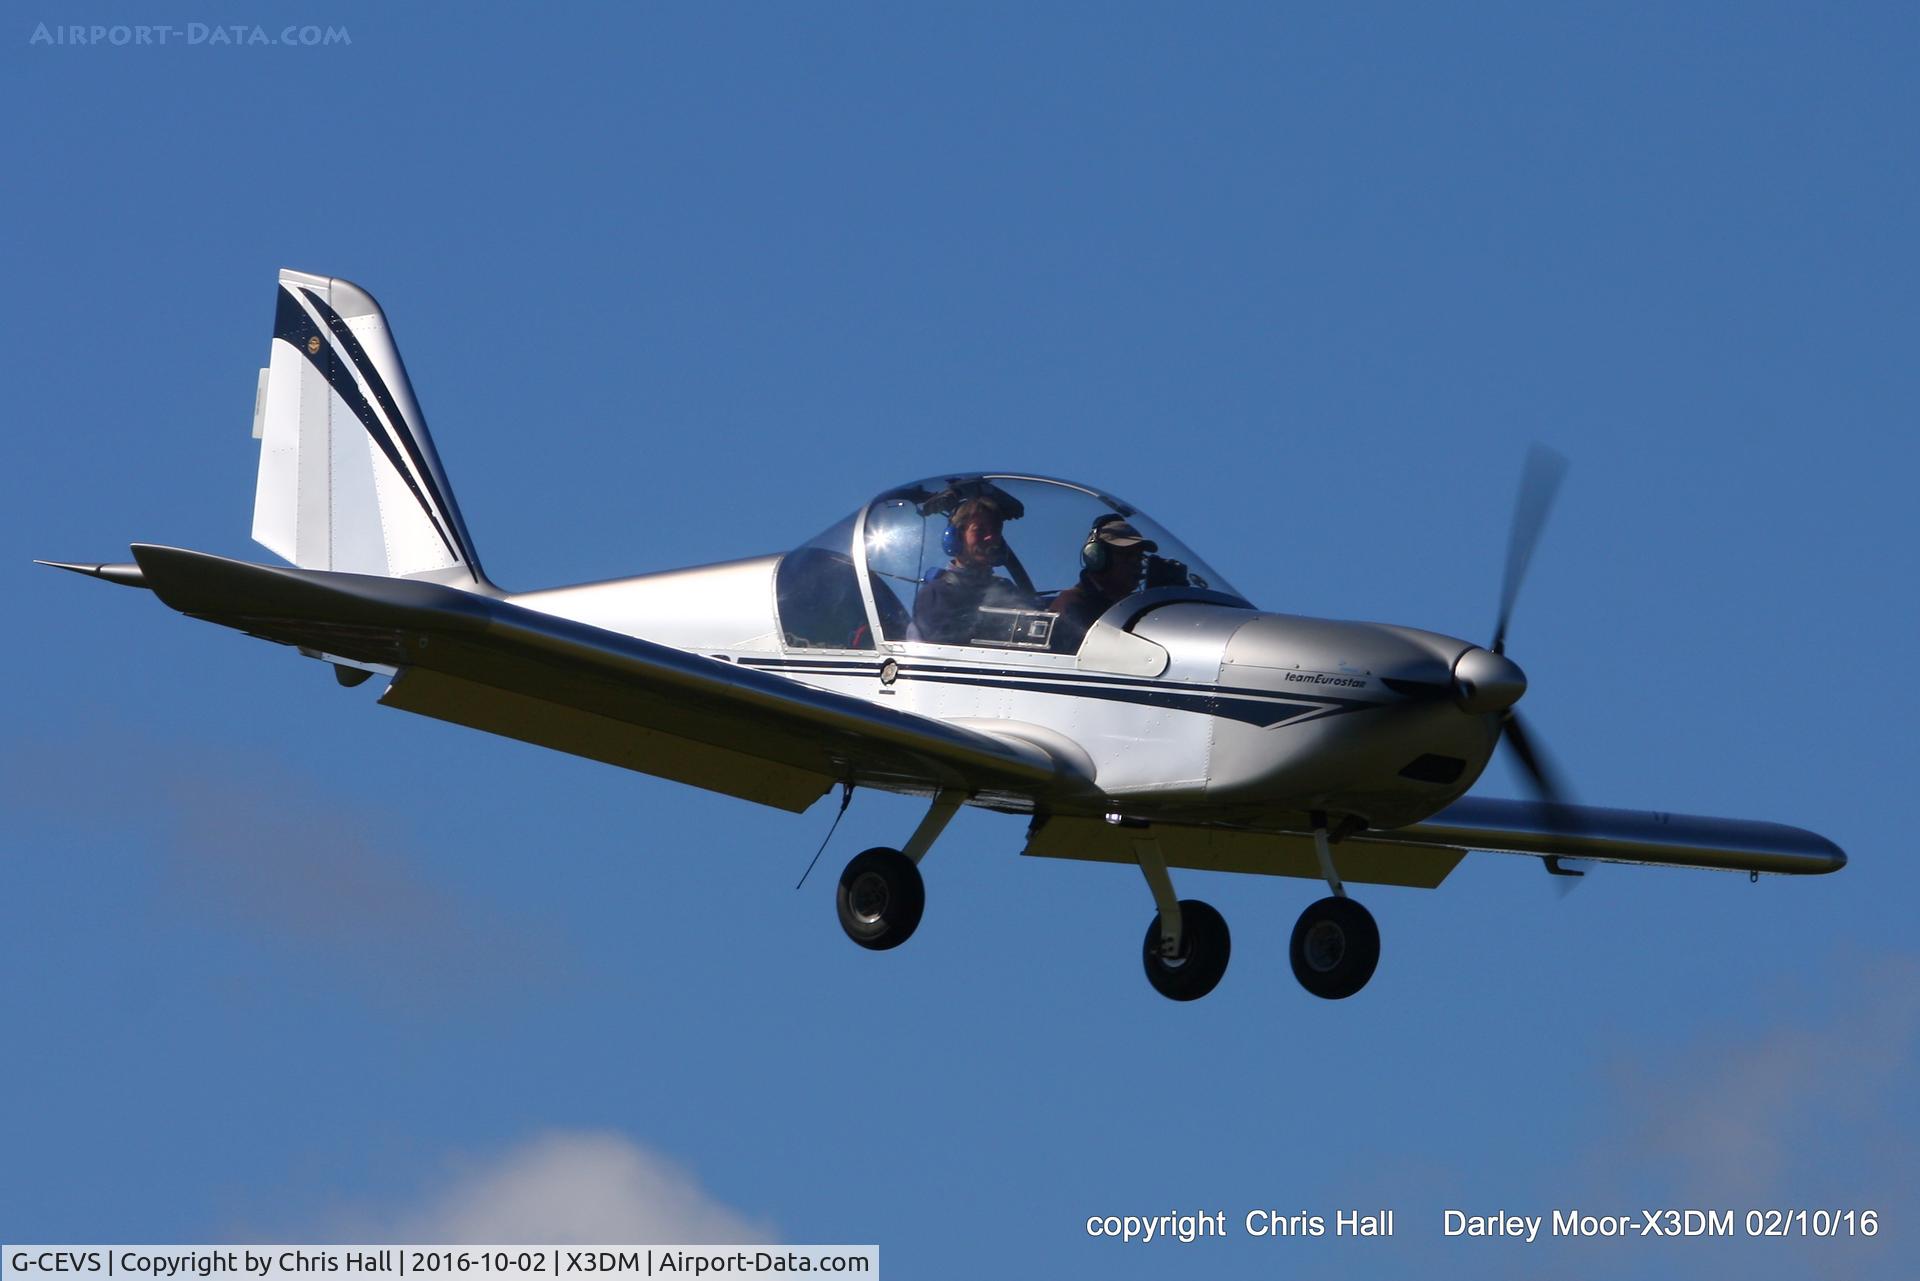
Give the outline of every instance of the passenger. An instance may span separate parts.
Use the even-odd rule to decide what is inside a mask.
[[[1081,549],[1081,573],[1075,585],[1059,593],[1047,607],[1059,617],[1052,632],[1052,648],[1058,652],[1077,652],[1090,626],[1114,604],[1139,590],[1148,554],[1157,552],[1159,547],[1118,514],[1109,513],[1096,519]]]
[[[1030,595],[993,571],[1009,557],[1003,534],[1005,515],[995,499],[984,496],[964,500],[951,511],[942,546],[952,559],[947,566],[931,571],[921,584],[915,602],[908,639],[947,644],[967,644],[975,638],[978,612],[982,607],[1029,609],[1037,607]]]

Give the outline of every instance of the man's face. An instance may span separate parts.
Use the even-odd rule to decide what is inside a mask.
[[[971,513],[958,528],[958,549],[956,560],[962,565],[979,568],[991,567],[997,562],[1002,546],[1002,519],[996,514],[983,510]]]

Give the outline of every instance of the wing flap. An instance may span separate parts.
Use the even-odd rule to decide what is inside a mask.
[[[832,776],[649,729],[617,718],[416,667],[406,668],[379,698],[383,705],[795,812],[804,811],[834,783]]]
[[[1074,781],[1046,755],[1027,746],[802,685],[787,678],[525,609],[499,599],[424,581],[264,566],[180,549],[136,545],[133,551],[149,587],[175,610],[275,641],[402,669],[387,704],[787,808],[803,808],[802,793],[811,787],[814,798],[839,779],[903,790],[961,789],[1010,797],[1036,797]],[[778,767],[764,779],[731,776],[736,766],[748,775],[765,765]],[[645,732],[622,744],[618,725]],[[675,757],[678,743],[706,749]]]
[[[1294,877],[1314,880],[1321,878],[1312,837],[1299,834],[1154,822],[1151,827],[1168,867]],[[1342,840],[1335,848],[1336,865],[1343,881],[1435,889],[1465,856],[1465,848],[1377,841],[1369,835]],[[1135,862],[1129,830],[1095,819],[1056,815],[1033,829],[1023,853],[1030,856],[1127,863]]]

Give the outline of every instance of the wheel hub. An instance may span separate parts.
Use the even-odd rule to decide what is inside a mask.
[[[850,907],[854,915],[863,922],[870,924],[879,921],[885,913],[890,900],[889,888],[885,878],[876,873],[868,872],[857,878],[849,892]]]
[[[1302,952],[1307,963],[1315,972],[1326,973],[1337,968],[1346,954],[1345,932],[1333,922],[1324,920],[1315,923],[1308,929],[1302,942]]]
[[[1143,956],[1147,979],[1158,992],[1175,1001],[1192,1001],[1212,992],[1226,970],[1231,950],[1231,940],[1227,925],[1214,908],[1197,900],[1180,900],[1182,926],[1177,954],[1168,955],[1160,916],[1154,917],[1143,940]]]

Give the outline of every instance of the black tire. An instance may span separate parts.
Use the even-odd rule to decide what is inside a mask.
[[[913,934],[923,915],[925,900],[924,882],[916,864],[898,850],[879,846],[859,854],[849,862],[840,877],[836,899],[839,922],[851,941],[871,950],[886,950],[901,945]]]
[[[1309,993],[1327,1000],[1344,999],[1360,991],[1370,980],[1378,963],[1380,948],[1379,930],[1371,914],[1360,904],[1348,898],[1328,897],[1309,905],[1295,925],[1290,944],[1290,957],[1295,977]]]
[[[1219,912],[1201,900],[1181,900],[1181,957],[1171,961],[1161,956],[1160,916],[1157,912],[1149,925],[1143,945],[1143,961],[1148,980],[1159,994],[1176,1001],[1193,1001],[1210,994],[1224,975],[1231,955],[1230,928]]]

